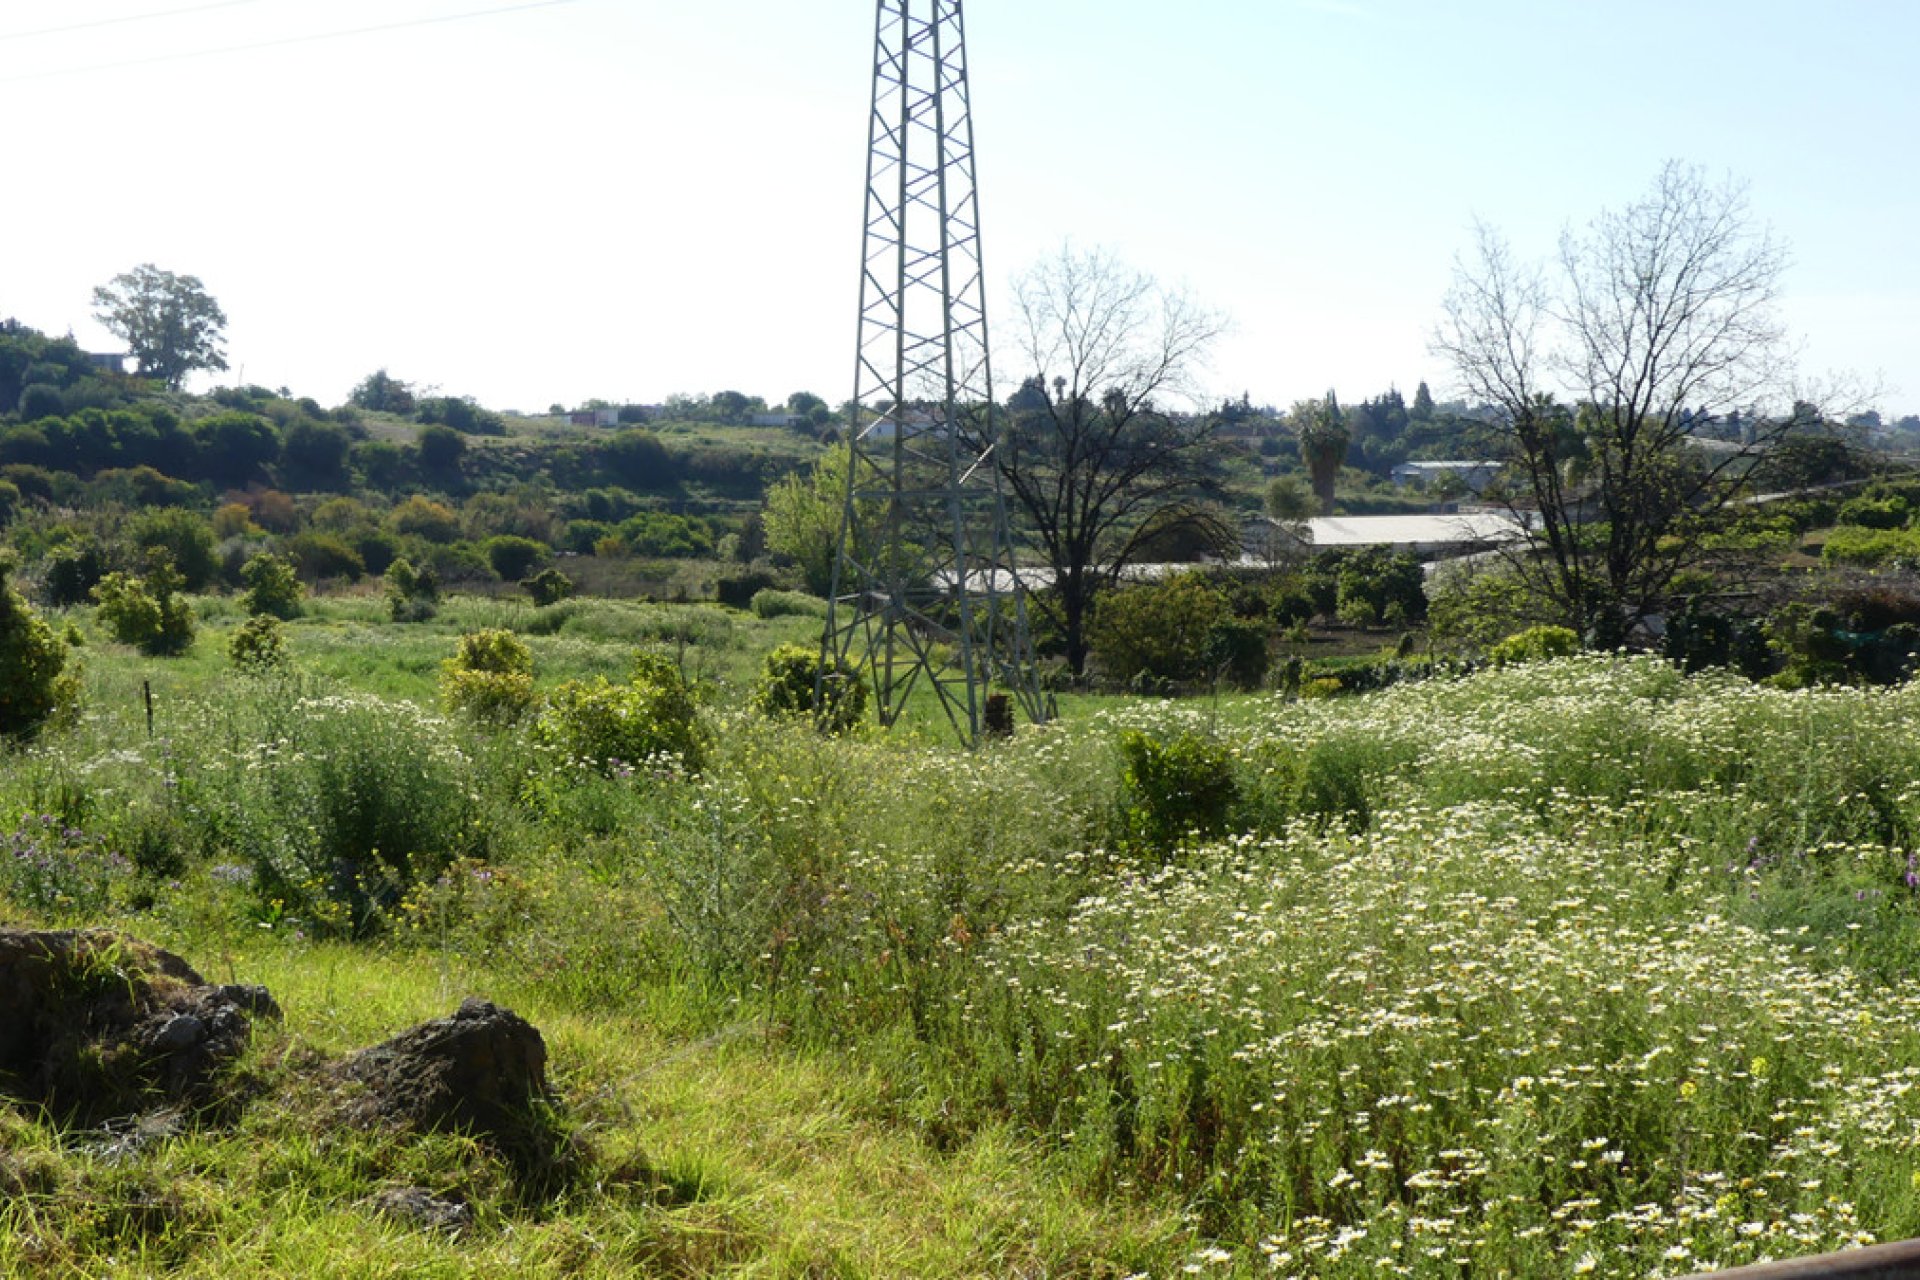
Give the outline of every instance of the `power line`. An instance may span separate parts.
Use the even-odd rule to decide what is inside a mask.
[[[15,41],[139,22],[156,20],[255,3],[260,0],[218,0],[218,2],[154,12],[143,13],[12,33],[0,33],[0,42]]]
[[[226,55],[433,25],[573,4],[581,0],[528,0],[523,3],[363,27],[280,38],[250,43],[165,54],[116,62],[30,73],[0,78],[2,85]],[[228,0],[229,3],[241,3],[247,0]]]

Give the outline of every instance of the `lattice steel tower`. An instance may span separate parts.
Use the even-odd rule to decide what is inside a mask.
[[[863,670],[872,683],[882,724],[892,725],[921,681],[930,684],[950,722],[971,743],[983,732],[988,686],[997,681],[1035,721],[1043,719],[997,465],[978,200],[961,0],[879,0],[853,417],[845,504],[823,651]]]

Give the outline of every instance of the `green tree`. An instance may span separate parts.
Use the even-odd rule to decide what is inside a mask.
[[[456,477],[467,447],[465,438],[450,426],[427,425],[421,430],[417,444],[419,462],[422,470],[429,475],[444,477]]]
[[[348,397],[349,404],[365,410],[407,416],[415,412],[416,400],[412,385],[392,377],[384,367],[369,375],[353,388]]]
[[[1427,383],[1423,380],[1418,385],[1408,416],[1412,421],[1425,422],[1434,418],[1435,404]]]
[[[223,371],[229,368],[222,348],[227,317],[197,277],[177,275],[144,263],[92,291],[97,320],[128,345],[129,351],[138,361],[141,375],[178,390],[188,374],[198,370]]]
[[[220,561],[210,522],[206,517],[180,507],[151,508],[135,515],[127,526],[128,541],[146,558],[156,551],[164,551],[185,590],[199,592],[213,582],[220,569]]]
[[[1323,401],[1303,401],[1295,405],[1291,415],[1298,435],[1302,460],[1308,467],[1314,494],[1318,501],[1321,515],[1328,516],[1333,513],[1337,479],[1348,452],[1350,437],[1334,392],[1329,389]]]
[[[298,578],[294,562],[286,557],[263,553],[250,558],[241,568],[241,578],[247,587],[240,597],[241,607],[252,617],[269,616],[277,619],[289,620],[298,616],[304,589]]]
[[[117,641],[135,646],[150,656],[179,656],[192,646],[196,625],[191,607],[179,593],[185,583],[165,549],[151,551],[146,573],[139,577],[122,572],[110,574],[93,588],[98,618]]]
[[[77,699],[77,681],[66,669],[67,650],[52,630],[6,580],[14,567],[10,555],[0,555],[0,737],[20,739],[32,736],[63,707]]]
[[[1219,453],[1211,447],[1218,421],[1209,414],[1176,414],[1172,400],[1200,403],[1191,379],[1225,326],[1223,318],[1099,251],[1081,253],[1067,248],[1026,272],[1015,285],[1019,333],[1029,374],[1010,403],[994,454],[1022,532],[1051,570],[1053,590],[1034,601],[1058,625],[1070,667],[1080,673],[1088,655],[1087,624],[1098,594],[1115,584],[1151,539],[1168,537],[1178,525],[1214,525],[1218,515],[1209,501],[1219,490]],[[1206,535],[1223,545],[1232,532],[1218,529]]]
[[[847,490],[848,450],[838,445],[819,458],[809,473],[789,473],[768,488],[762,515],[768,552],[798,564],[807,591],[822,597],[830,594]],[[878,502],[868,502],[855,527],[865,530],[879,528],[881,507]]]

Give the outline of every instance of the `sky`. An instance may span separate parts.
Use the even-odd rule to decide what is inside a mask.
[[[0,112],[10,124],[0,204],[0,314],[105,351],[117,343],[92,317],[91,290],[140,262],[200,278],[227,313],[228,374],[192,383],[251,382],[336,404],[373,369],[505,410],[740,390],[777,403],[803,389],[837,403],[851,394],[875,6],[850,0],[0,0]],[[1453,383],[1428,346],[1453,269],[1477,219],[1503,231],[1522,257],[1550,255],[1562,231],[1636,199],[1670,159],[1746,185],[1754,219],[1789,247],[1781,307],[1808,376],[1847,373],[1884,389],[1883,413],[1920,412],[1920,75],[1920,2],[1871,0],[966,0],[970,70],[997,374],[1020,378],[1007,299],[1014,276],[1064,245],[1103,249],[1231,318],[1202,378],[1210,393],[1281,405],[1336,389],[1349,402],[1425,380],[1444,399]]]

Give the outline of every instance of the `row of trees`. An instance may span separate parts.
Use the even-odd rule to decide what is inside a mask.
[[[1537,537],[1511,550],[1513,567],[1550,616],[1601,644],[1617,642],[1663,598],[1749,481],[1755,461],[1796,433],[1819,432],[1835,411],[1792,386],[1776,304],[1784,252],[1751,218],[1743,188],[1677,163],[1664,166],[1647,195],[1564,236],[1556,262],[1544,268],[1518,263],[1497,234],[1484,226],[1458,268],[1432,348],[1450,362],[1504,471],[1504,500]],[[1223,327],[1220,316],[1099,252],[1062,251],[1017,281],[1014,333],[1027,376],[1004,410],[994,457],[1026,542],[1049,569],[1053,588],[1041,598],[1077,672],[1088,654],[1087,627],[1094,601],[1167,534],[1188,529],[1230,545],[1231,531],[1219,529],[1220,452],[1213,444],[1224,414],[1179,412],[1197,401],[1191,382]],[[1436,416],[1424,384],[1409,408],[1395,392],[1344,412],[1333,395],[1295,406],[1291,418],[1319,510],[1331,512],[1336,478],[1354,454]],[[836,524],[837,495],[795,480],[770,501],[768,526],[777,546],[790,531]]]

